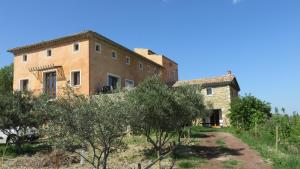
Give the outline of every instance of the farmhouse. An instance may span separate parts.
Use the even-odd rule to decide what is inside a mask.
[[[76,91],[83,94],[90,95],[108,91],[118,88],[126,88],[135,87],[147,77],[154,75],[159,75],[162,81],[167,85],[176,87],[184,84],[193,85],[202,85],[201,93],[203,94],[207,106],[211,107],[211,111],[207,118],[202,120],[207,124],[216,126],[229,125],[226,115],[229,110],[231,101],[237,96],[240,89],[237,80],[230,70],[225,76],[183,81],[178,81],[178,67],[177,63],[165,56],[157,54],[149,49],[139,48],[135,48],[133,51],[93,31],[86,31],[79,33],[25,46],[13,48],[8,51],[14,54],[14,67],[13,90],[29,90],[36,94],[45,93],[53,97],[62,93],[63,89],[66,85],[70,86]]]
[[[229,126],[229,121],[226,115],[228,114],[232,100],[237,97],[240,90],[240,88],[236,78],[229,70],[226,75],[221,76],[217,77],[205,78],[200,79],[190,80],[177,81],[174,85],[174,87],[185,85],[201,85],[201,92],[204,97],[205,105],[211,110],[206,118],[201,121],[206,125],[217,126]]]
[[[13,90],[29,90],[36,94],[46,93],[54,97],[62,92],[62,90],[67,84],[72,87],[77,91],[83,94],[93,94],[121,87],[133,87],[137,85],[148,76],[159,75],[162,81],[172,86],[178,79],[178,66],[175,62],[163,55],[159,55],[148,49],[144,49],[138,48],[133,51],[93,31],[86,31],[80,33],[34,44],[15,48],[7,50],[14,54],[14,67]]]

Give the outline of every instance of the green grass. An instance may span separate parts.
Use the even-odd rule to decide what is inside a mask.
[[[31,144],[27,143],[27,144],[22,145],[21,149],[21,153],[19,155],[29,154],[30,155],[35,154],[37,152],[49,152],[51,150],[51,146],[46,144],[38,143]],[[5,158],[14,158],[18,156],[18,154],[16,152],[16,147],[13,145],[7,145],[7,148],[5,144],[1,144],[0,147],[0,154],[1,158],[5,150]]]
[[[216,144],[223,148],[227,147],[226,146],[225,142],[223,141],[225,140],[218,140],[217,139]]]
[[[207,160],[203,159],[199,157],[191,156],[193,157],[181,158],[178,160],[177,159],[177,164],[176,162],[178,168],[192,168],[199,167],[201,164],[206,163],[207,163]]]
[[[235,168],[240,162],[236,160],[227,160],[222,162],[224,166],[224,168],[228,169]]]

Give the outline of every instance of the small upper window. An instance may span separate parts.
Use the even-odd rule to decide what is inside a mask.
[[[131,64],[131,60],[130,57],[127,56],[126,59],[126,64],[129,65]]]
[[[150,73],[151,72],[151,68],[150,65],[147,65],[147,72]]]
[[[25,55],[22,56],[22,60],[23,62],[27,62],[28,58],[26,53]]]
[[[213,91],[212,88],[207,88],[206,91],[208,96],[209,96],[213,95]]]
[[[20,90],[23,91],[28,91],[28,88],[29,80],[27,79],[23,80],[21,80],[20,83]]]
[[[53,50],[49,49],[47,51],[47,57],[51,57],[52,55],[52,51]]]
[[[139,69],[142,70],[143,70],[143,63],[141,62],[139,62]]]
[[[95,46],[95,51],[99,53],[101,53],[101,45],[98,43],[96,43]]]
[[[112,58],[115,59],[117,58],[117,55],[116,51],[112,51]]]
[[[73,46],[73,50],[74,52],[79,51],[79,47],[80,49],[79,44],[80,43],[74,43]]]
[[[80,71],[73,71],[71,74],[71,85],[74,86],[79,86],[81,83]]]

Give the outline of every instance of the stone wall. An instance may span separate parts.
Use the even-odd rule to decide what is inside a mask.
[[[202,89],[201,92],[201,93],[204,97],[205,104],[207,105],[209,109],[220,109],[221,111],[222,117],[219,119],[223,121],[223,126],[228,126],[230,123],[228,118],[226,117],[229,112],[230,108],[231,101],[235,98],[234,97],[238,96],[238,92],[232,87],[228,85],[225,86],[223,86],[211,87],[213,92],[213,94],[211,95],[207,95],[207,88]]]

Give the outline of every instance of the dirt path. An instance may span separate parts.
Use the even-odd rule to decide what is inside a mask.
[[[192,148],[196,151],[195,153],[200,157],[208,160],[206,164],[201,165],[201,169],[220,169],[224,168],[253,169],[270,169],[271,165],[264,162],[257,152],[249,148],[249,146],[244,143],[233,135],[229,133],[217,132],[209,132],[207,133],[203,133],[198,137],[200,137],[200,141],[199,145],[193,145],[197,147]]]

